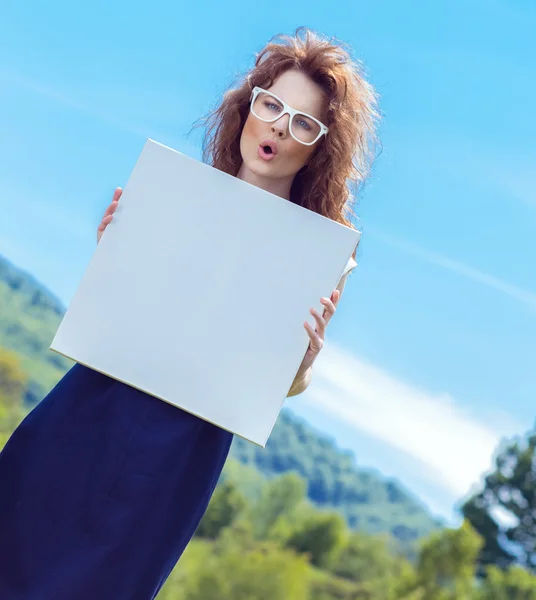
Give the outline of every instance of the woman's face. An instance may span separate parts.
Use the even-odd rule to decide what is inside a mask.
[[[250,111],[241,135],[240,146],[243,163],[238,176],[261,187],[288,197],[293,179],[299,170],[307,164],[320,141],[311,146],[304,145],[293,138],[289,131],[289,115],[284,115],[276,121],[268,123],[257,118]],[[322,121],[324,102],[324,96],[321,88],[306,75],[299,71],[289,70],[280,75],[267,90],[272,92],[293,108],[306,113]],[[275,143],[274,153],[268,155],[262,150],[268,142]]]

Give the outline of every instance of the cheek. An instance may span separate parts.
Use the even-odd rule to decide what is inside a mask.
[[[289,148],[288,157],[292,162],[298,170],[308,163],[315,149],[305,146],[294,140],[292,140],[292,144]]]
[[[246,121],[243,128],[241,138],[241,143],[247,145],[254,143],[256,147],[257,143],[258,145],[259,138],[262,134],[262,130],[261,125],[264,125],[259,121],[249,116]]]
[[[250,119],[247,119],[242,130],[240,138],[240,151],[243,162],[248,162],[248,158],[251,154],[251,141],[253,137],[252,130],[251,132],[252,126]]]

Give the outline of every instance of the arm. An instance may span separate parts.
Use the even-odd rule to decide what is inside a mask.
[[[299,370],[288,392],[287,397],[295,396],[301,394],[309,385],[311,381],[312,377],[312,367],[310,367],[302,373]]]
[[[312,379],[312,361],[309,365],[310,360],[309,353],[310,353],[311,345],[294,380],[287,394],[287,397],[297,396],[307,389]],[[348,274],[346,272],[341,278],[334,293],[338,291],[338,298],[333,303],[335,307],[340,300],[344,289]],[[308,331],[310,338],[312,333]],[[311,343],[315,342],[311,337]],[[323,344],[321,344],[318,350],[319,351]],[[329,319],[325,319],[326,324]],[[316,359],[316,354],[312,360]],[[323,314],[326,315],[326,310]]]

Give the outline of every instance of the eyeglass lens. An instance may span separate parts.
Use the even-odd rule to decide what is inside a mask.
[[[302,142],[307,143],[311,143],[319,137],[320,133],[320,126],[308,116],[297,113],[293,117],[290,124],[290,130],[295,137]],[[255,115],[261,119],[269,121],[274,121],[283,112],[284,108],[280,101],[267,93],[261,91],[257,96],[253,104],[252,109]]]

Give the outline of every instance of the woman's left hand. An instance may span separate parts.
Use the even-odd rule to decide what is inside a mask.
[[[316,328],[312,327],[309,322],[305,322],[304,326],[310,338],[310,344],[300,367],[298,373],[304,374],[312,366],[324,344],[326,326],[335,313],[338,302],[340,298],[340,291],[337,289],[332,293],[331,298],[321,298],[320,302],[325,307],[322,316],[313,307],[310,311],[316,321]]]

